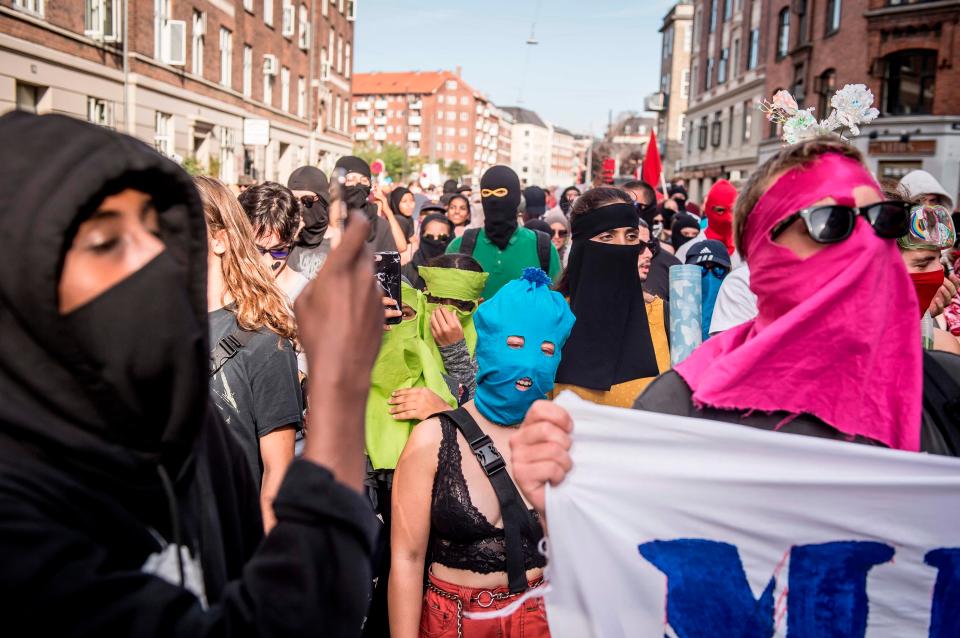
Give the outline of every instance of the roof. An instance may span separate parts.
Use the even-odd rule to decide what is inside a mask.
[[[554,126],[554,131],[557,133],[574,137],[576,136],[570,131],[564,128],[558,126]]]
[[[542,128],[548,128],[542,120],[535,112],[521,107],[512,107],[501,107],[502,110],[510,114],[513,118],[515,124],[528,124],[538,126]]]
[[[353,95],[392,94],[429,94],[437,90],[446,80],[451,79],[463,83],[463,80],[450,71],[418,71],[414,72],[389,72],[353,73],[352,91]]]

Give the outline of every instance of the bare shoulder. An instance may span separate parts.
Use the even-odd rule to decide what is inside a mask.
[[[414,427],[405,445],[400,460],[401,464],[404,460],[418,459],[418,462],[432,458],[435,463],[442,436],[441,424],[439,418],[434,417],[421,422]]]

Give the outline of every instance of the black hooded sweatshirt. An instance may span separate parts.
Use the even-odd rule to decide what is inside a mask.
[[[141,142],[71,118],[13,113],[0,119],[0,224],[0,494],[0,595],[5,635],[70,636],[230,636],[357,635],[371,586],[369,562],[375,523],[365,498],[339,483],[323,468],[302,459],[291,465],[274,503],[278,524],[263,538],[256,488],[240,450],[207,402],[206,233],[200,201],[185,173]],[[164,253],[75,312],[59,314],[57,288],[64,257],[77,227],[105,196],[132,187],[151,194],[158,212]],[[151,566],[177,544],[190,552],[181,562],[169,551],[166,571]],[[96,325],[85,333],[83,318],[105,317],[116,325]],[[164,334],[164,325],[176,325],[178,333]],[[199,563],[203,576],[189,569]]]

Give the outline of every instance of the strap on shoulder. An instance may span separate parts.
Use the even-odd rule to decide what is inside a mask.
[[[464,233],[461,240],[460,253],[472,256],[476,246],[480,229],[478,228],[468,228]]]
[[[549,275],[550,271],[550,249],[552,242],[550,237],[545,233],[541,231],[533,231],[536,233],[537,245],[537,251],[541,270],[542,270]]]
[[[464,436],[491,483],[498,499],[504,524],[504,536],[506,551],[506,565],[510,591],[519,594],[527,589],[527,583],[522,541],[523,532],[527,531],[532,539],[538,536],[533,518],[530,514],[516,486],[506,469],[506,463],[488,435],[484,433],[466,409],[458,409],[438,414],[440,418],[446,418],[453,422]]]
[[[210,377],[214,376],[225,364],[253,339],[257,331],[248,331],[239,328],[221,339],[212,349],[210,355]]]

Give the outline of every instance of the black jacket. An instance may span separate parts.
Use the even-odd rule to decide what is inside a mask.
[[[257,490],[241,452],[208,403],[206,319],[206,227],[197,194],[185,172],[138,141],[71,118],[14,113],[0,118],[0,261],[0,594],[4,636],[236,636],[357,635],[365,612],[370,585],[370,559],[375,520],[363,496],[336,482],[325,469],[301,459],[291,466],[274,503],[278,524],[263,538]],[[155,290],[128,284],[152,267],[148,264],[74,313],[59,314],[57,290],[64,258],[77,227],[104,197],[130,187],[150,194],[158,214],[166,268],[134,283],[159,286],[167,296],[148,311],[122,303],[121,289],[159,297]],[[123,385],[132,377],[101,375],[100,366],[144,361],[178,382],[169,387]],[[71,317],[98,303],[121,331],[79,332]],[[184,325],[191,336],[174,354],[156,344],[174,344]],[[178,327],[161,334],[166,324]]]

